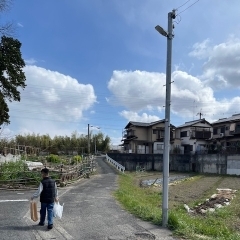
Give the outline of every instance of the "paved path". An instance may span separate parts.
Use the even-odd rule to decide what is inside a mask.
[[[129,240],[160,239],[172,240],[171,233],[167,230],[140,220],[136,218],[122,209],[112,196],[112,192],[117,188],[117,174],[101,157],[97,158],[98,166],[98,174],[88,179],[81,180],[78,184],[60,190],[60,202],[65,203],[63,217],[61,220],[55,220],[53,229],[49,231],[44,227],[37,226],[29,217],[29,202],[8,202],[0,203],[0,228],[0,239],[17,239],[21,240],[26,239],[37,239],[41,240],[54,239],[60,240],[65,239],[88,240]],[[7,212],[2,213],[3,205],[8,206],[12,206],[15,211],[10,213],[10,218],[6,221]],[[26,193],[21,197],[22,200],[30,198],[31,193]],[[21,198],[16,193],[13,193],[16,200]],[[0,194],[0,201],[5,198]],[[8,199],[13,196],[6,196]]]

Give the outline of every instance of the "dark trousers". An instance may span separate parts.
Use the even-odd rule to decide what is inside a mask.
[[[53,223],[53,211],[54,203],[42,203],[41,201],[40,217],[40,223],[44,224],[45,223],[46,213],[47,212],[48,225],[52,225]]]

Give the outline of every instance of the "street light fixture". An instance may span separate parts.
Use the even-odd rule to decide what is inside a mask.
[[[168,36],[168,34],[163,28],[158,25],[154,28],[160,33],[160,34],[166,37]]]
[[[101,128],[97,126],[94,126],[90,125],[90,127],[88,123],[88,151],[90,155],[90,137],[89,128],[94,128],[100,130]],[[96,136],[95,138],[95,156],[96,154]]]
[[[171,73],[172,51],[172,45],[173,33],[172,35],[173,28],[173,24],[172,19],[175,19],[176,15],[175,14],[175,10],[172,10],[174,11],[168,13],[168,32],[166,32],[163,28],[158,25],[155,28],[160,34],[166,37],[167,37],[167,53],[166,74],[166,89],[165,110],[165,125],[164,144],[163,165],[163,184],[162,205],[162,225],[163,227],[167,227],[168,221],[168,195],[169,173],[169,156],[170,134],[170,115],[171,93]]]

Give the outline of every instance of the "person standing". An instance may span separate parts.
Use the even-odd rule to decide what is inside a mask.
[[[56,183],[53,179],[50,178],[49,173],[49,169],[45,168],[41,170],[42,180],[39,185],[38,190],[32,195],[31,200],[40,196],[41,207],[40,212],[40,221],[38,225],[43,226],[44,226],[45,222],[46,214],[47,211],[48,229],[52,229],[53,227],[53,213],[54,201],[58,201],[58,192],[57,188]]]

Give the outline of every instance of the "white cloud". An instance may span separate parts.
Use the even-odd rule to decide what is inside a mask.
[[[208,39],[207,39],[202,42],[198,42],[193,45],[193,49],[189,54],[189,56],[195,57],[199,59],[203,59],[209,57],[210,53],[211,55],[212,47],[211,49],[209,42],[210,44],[210,40]]]
[[[114,96],[108,100],[113,104],[121,105],[133,111],[137,111],[146,109],[150,106],[158,106],[160,99],[165,93],[165,87],[163,87],[165,80],[165,74],[161,74],[153,72],[152,73],[143,71],[114,71],[112,76],[108,84],[108,89],[112,92]]]
[[[32,65],[38,62],[33,58],[29,58],[31,59],[26,59],[24,60],[27,65]]]
[[[7,126],[8,125],[2,125],[0,129],[0,139],[9,139],[13,138],[14,134],[14,132],[10,130]]]
[[[21,102],[14,102],[10,104],[10,117],[11,123],[10,127],[21,129],[22,132],[31,132],[40,133],[47,132],[53,135],[66,132],[71,133],[71,131],[76,130],[76,125],[80,122],[83,117],[83,113],[91,108],[96,101],[96,97],[94,91],[93,86],[89,84],[82,84],[72,77],[64,75],[58,72],[49,70],[35,66],[26,66],[24,70],[27,80],[26,82],[27,86],[21,93]]]
[[[123,117],[129,121],[145,122],[150,123],[148,122],[153,122],[159,120],[159,117],[158,116],[150,115],[146,114],[148,113],[142,113],[142,115],[140,115],[136,112],[128,111],[125,110],[119,113],[121,117]]]
[[[118,150],[122,148],[119,146],[121,143],[122,137],[118,137],[114,136],[116,137],[111,137],[110,149],[113,149]]]
[[[204,65],[204,73],[202,77],[206,82],[206,83],[215,88],[222,88],[232,86],[239,88],[240,70],[239,65],[240,67],[240,39],[232,37],[228,41],[214,46],[209,56],[208,60]]]
[[[25,27],[20,23],[18,23],[16,24],[20,27]]]
[[[156,73],[141,71],[114,71],[112,77],[107,85],[113,95],[110,99],[110,103],[115,104],[117,103],[127,109],[119,114],[127,120],[148,122],[155,121],[159,119],[156,115],[149,115],[148,111],[155,109],[161,110],[163,105],[165,105],[165,87],[162,86],[165,82],[165,75],[161,73]],[[220,118],[223,113],[230,115],[235,112],[236,106],[240,105],[240,97],[236,96],[229,99],[216,99],[213,89],[198,78],[182,71],[175,71],[172,75],[172,80],[175,82],[172,84],[171,103],[171,110],[175,115],[184,119],[188,120],[197,114],[200,110],[209,121],[212,121]],[[143,111],[146,111],[142,115],[138,114]]]
[[[240,39],[232,36],[225,42],[223,42],[214,46],[210,46],[209,39],[202,41],[204,42],[194,44],[194,50],[188,54],[199,59],[207,59],[203,66],[203,73],[200,77],[204,82],[205,84],[210,86],[214,89],[222,89],[227,87],[231,87],[231,86],[239,88],[240,70],[239,65],[240,67]]]
[[[43,90],[42,93],[44,98],[48,101],[52,102],[56,102],[61,100],[58,95],[55,89],[53,88],[52,88],[48,90]]]

